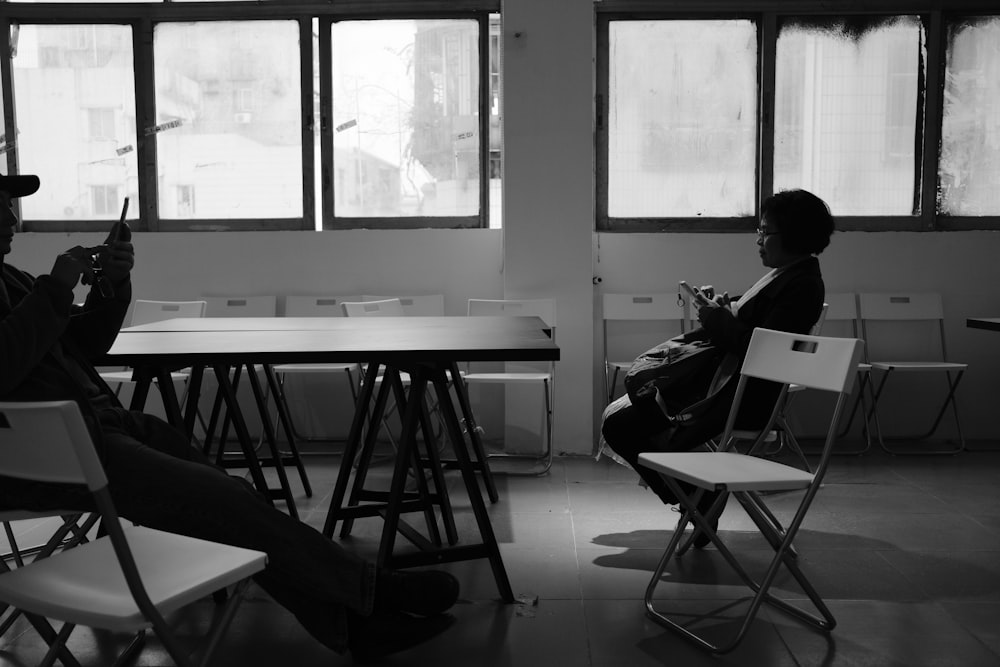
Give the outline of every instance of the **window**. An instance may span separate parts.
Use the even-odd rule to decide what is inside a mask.
[[[17,47],[12,63],[15,98],[15,116],[17,120],[17,150],[21,173],[39,174],[42,182],[42,196],[25,198],[21,205],[25,229],[34,229],[34,220],[61,221],[59,229],[107,229],[106,221],[120,216],[121,196],[130,196],[133,212],[140,210],[136,153],[134,78],[131,28],[123,25],[41,25],[21,24],[17,36]],[[112,197],[104,187],[93,184],[115,184],[116,192]],[[116,125],[115,118],[132,119]]]
[[[234,0],[224,8],[197,2],[122,2],[116,7],[89,2],[39,3],[26,0],[0,4],[11,34],[0,36],[0,52],[14,53],[12,75],[1,84],[7,100],[16,99],[17,141],[4,144],[25,173],[39,173],[45,195],[24,201],[25,227],[37,231],[90,230],[119,210],[99,203],[96,185],[114,185],[132,200],[133,228],[144,231],[446,227],[500,227],[501,32],[496,0],[463,0],[457,4],[406,0],[361,9],[354,3],[289,3]],[[108,25],[85,22],[99,5]]]
[[[156,140],[160,214],[164,219],[194,218],[194,207],[180,206],[173,193],[180,183],[199,190],[198,219],[267,219],[300,218],[303,214],[303,183],[299,41],[299,25],[293,21],[209,21],[185,23],[160,23],[153,28],[157,125],[152,130]],[[247,103],[249,89],[259,85],[264,97],[251,115],[240,106]],[[239,49],[246,41],[268,45],[268,49]],[[202,81],[209,80],[214,93],[209,96],[202,95]]]
[[[842,230],[1000,229],[1000,76],[1000,18],[985,0],[960,0],[944,12],[892,3],[893,14],[876,14],[882,2],[869,3],[863,16],[833,14],[821,3],[789,3],[786,9],[755,8],[739,1],[715,3],[710,11],[695,2],[674,2],[668,10],[640,0],[607,0],[597,5],[597,228],[604,231],[751,231],[760,201],[774,191],[802,187],[827,200]]]
[[[607,215],[611,218],[679,218],[703,216],[749,216],[754,210],[757,27],[748,20],[718,20],[640,21],[622,20],[608,24],[607,187]]]
[[[456,19],[345,21],[332,24],[333,165],[347,177],[336,181],[333,193],[333,226],[342,218],[444,217],[481,219],[482,183],[480,161],[479,21]]]
[[[943,131],[939,172],[940,188],[938,199],[941,213],[956,216],[1000,216],[1000,49],[1000,17],[960,18],[950,23],[944,98]]]
[[[95,216],[103,216],[116,215],[120,213],[122,201],[119,197],[119,190],[117,186],[113,185],[94,185],[90,186],[92,211]]]
[[[777,43],[775,95],[780,99],[795,100],[796,104],[775,106],[774,139],[775,152],[774,191],[802,187],[823,198],[837,215],[912,215],[916,173],[913,148],[916,133],[918,68],[920,61],[921,23],[914,17],[897,17],[882,24],[819,20],[791,20],[781,25]]]
[[[93,108],[86,110],[88,120],[89,138],[94,141],[99,141],[114,140],[116,137],[115,118],[115,110],[112,108]]]

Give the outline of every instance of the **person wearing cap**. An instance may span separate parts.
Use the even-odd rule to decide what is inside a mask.
[[[74,400],[79,404],[107,474],[110,492],[121,515],[140,525],[267,552],[269,564],[255,579],[277,602],[290,610],[316,639],[337,652],[349,650],[357,661],[366,661],[413,646],[442,632],[454,619],[445,612],[458,600],[458,581],[446,571],[383,571],[266,502],[250,484],[212,465],[184,435],[159,418],[122,407],[91,362],[109,350],[125,318],[132,294],[130,274],[134,265],[134,249],[127,225],[97,249],[77,246],[58,255],[49,273],[33,277],[7,262],[18,222],[10,200],[34,194],[41,184],[35,175],[0,175],[0,401]],[[75,486],[33,483],[0,476],[0,509],[89,511],[94,508],[88,490]],[[73,305],[74,289],[80,281],[92,284],[83,306]],[[95,258],[112,289],[99,289],[94,278]]]

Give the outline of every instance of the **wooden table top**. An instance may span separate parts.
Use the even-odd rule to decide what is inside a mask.
[[[166,363],[279,363],[384,361],[536,361],[559,360],[559,350],[545,330],[545,323],[537,317],[486,317],[444,316],[437,317],[307,318],[179,318],[123,329],[102,363],[132,365],[154,361]]]

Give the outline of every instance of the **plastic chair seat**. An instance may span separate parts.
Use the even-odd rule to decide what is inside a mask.
[[[121,370],[117,371],[101,371],[99,374],[102,379],[109,384],[114,383],[131,383],[133,380],[133,372],[130,370]],[[186,381],[189,377],[191,373],[184,371],[171,372],[171,379],[175,381]],[[152,382],[158,381],[155,377]]]
[[[969,365],[962,363],[931,361],[877,361],[870,364],[870,368],[881,370],[912,371],[945,370],[966,370]]]
[[[29,567],[17,569],[0,577],[0,596],[17,607],[43,616],[58,618],[72,623],[118,631],[134,631],[152,626],[138,608],[129,590],[109,539],[102,538],[56,554]],[[163,613],[168,613],[263,570],[266,560],[266,553],[211,542],[146,528],[134,527],[124,531],[136,561],[140,575],[152,602]],[[163,567],[168,560],[174,566]]]
[[[639,459],[645,466],[705,489],[716,490],[723,488],[729,491],[792,490],[807,488],[814,478],[811,473],[766,459],[733,452],[650,452],[640,454]]]

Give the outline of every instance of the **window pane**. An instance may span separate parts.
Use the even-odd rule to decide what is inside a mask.
[[[293,21],[212,22],[158,24],[154,30],[155,87],[157,127],[146,130],[155,134],[157,142],[160,217],[171,219],[210,218],[293,218],[302,216],[302,124],[298,25]]]
[[[1000,49],[1000,17],[989,17],[952,26],[948,47],[945,91],[939,197],[941,212],[946,214],[975,216],[1000,215]]]
[[[480,208],[478,23],[472,20],[385,20],[377,21],[347,21],[333,24],[334,214],[347,217],[450,216],[478,215]]]
[[[915,143],[922,36],[920,22],[914,17],[899,17],[892,20],[867,21],[861,25],[814,25],[798,22],[783,25],[777,43],[775,118],[775,191],[792,188],[806,188],[824,199],[836,215],[913,215],[916,180]]]
[[[609,23],[608,148],[608,213],[610,217],[750,216],[754,209],[757,73],[757,37],[754,22],[743,20],[708,20],[704,21],[616,21]]]
[[[21,173],[38,174],[42,183],[39,193],[22,201],[24,219],[66,220],[118,218],[124,195],[131,198],[130,212],[142,210],[138,199],[133,62],[131,28],[117,25],[21,25],[13,64],[17,127],[16,134]],[[117,192],[115,203],[108,204],[107,193]]]

